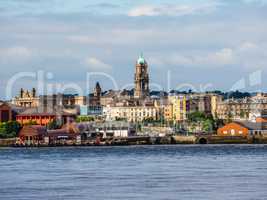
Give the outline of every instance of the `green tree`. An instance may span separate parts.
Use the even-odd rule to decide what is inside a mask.
[[[201,121],[205,119],[206,119],[206,115],[202,112],[197,111],[195,112],[189,113],[188,116],[188,120],[191,122],[196,122]]]
[[[210,114],[206,114],[202,112],[196,111],[198,112],[193,112],[189,114],[188,115],[188,123],[189,129],[190,129],[194,132],[198,129],[196,128],[200,129],[205,132],[212,132],[214,130],[216,123],[212,115]]]
[[[47,128],[50,130],[59,129],[61,127],[61,123],[59,121],[55,120],[51,121],[49,124],[48,122]]]
[[[120,117],[116,117],[115,120],[118,121],[127,121],[127,119],[125,118]]]
[[[214,130],[214,123],[211,119],[207,119],[202,122],[202,127],[203,131],[208,132],[212,132],[210,131]]]
[[[0,138],[12,138],[17,136],[19,131],[21,127],[19,123],[15,121],[7,121],[9,122],[0,123]]]
[[[76,122],[79,122],[77,123],[82,122],[88,122],[96,120],[93,118],[95,117],[87,116],[79,116],[76,118]]]
[[[246,112],[245,114],[244,110],[241,110],[240,115],[241,120],[242,119],[245,118]]]

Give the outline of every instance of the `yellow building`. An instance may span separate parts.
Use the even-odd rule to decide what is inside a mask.
[[[173,119],[173,105],[171,104],[167,104],[169,105],[165,105],[164,110],[164,119],[167,121],[172,121]]]
[[[217,112],[218,106],[222,101],[222,96],[220,95],[212,94],[211,97],[211,113],[214,118],[217,118],[218,116]]]
[[[188,112],[187,105],[187,100],[186,95],[175,95],[173,96],[169,96],[168,98],[169,102],[172,106],[171,107],[171,112],[168,113],[169,114],[171,113],[172,115],[172,120],[177,121],[181,121],[186,120],[187,110]],[[170,109],[169,107],[168,109]]]

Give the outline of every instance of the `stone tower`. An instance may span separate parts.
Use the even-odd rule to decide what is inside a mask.
[[[148,96],[149,96],[149,82],[148,67],[147,63],[144,58],[142,54],[141,54],[138,59],[136,63],[135,70],[135,87],[134,94],[135,98],[144,98]]]
[[[101,89],[99,82],[97,82],[95,87],[94,90],[94,96],[96,97],[100,97],[101,95],[102,90]]]
[[[32,97],[34,97],[35,99],[36,95],[36,89],[34,87],[32,90]]]

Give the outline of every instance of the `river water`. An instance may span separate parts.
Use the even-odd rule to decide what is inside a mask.
[[[73,200],[90,199],[136,199],[145,200],[170,199],[189,200],[193,199],[214,200],[254,200],[267,199],[267,146],[263,145],[191,145],[187,146],[179,145],[172,146],[139,146],[105,147],[33,148],[0,148],[0,199],[7,200],[12,199],[16,200],[23,199],[69,199]]]

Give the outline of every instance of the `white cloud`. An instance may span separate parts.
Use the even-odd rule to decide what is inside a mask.
[[[33,55],[33,53],[31,49],[21,46],[14,46],[16,47],[4,48],[0,49],[0,61],[4,63],[9,62],[23,62],[29,60]]]
[[[94,57],[89,57],[84,60],[85,64],[90,68],[88,69],[95,71],[99,70],[100,71],[104,71],[112,69],[112,66],[108,64],[107,64],[100,60]]]
[[[224,65],[233,64],[234,62],[234,50],[230,48],[224,48],[216,52],[209,54],[208,56],[204,58],[203,62],[207,64],[218,65]]]
[[[228,66],[242,68],[248,68],[252,69],[263,68],[267,66],[267,55],[266,50],[258,45],[251,42],[245,42],[234,48],[223,48],[216,51],[210,51],[202,53],[202,51],[187,53],[184,52],[174,53],[167,56],[161,56],[154,58],[150,59],[152,64],[160,66],[164,66],[168,65],[173,66],[177,66],[210,68],[219,67],[224,67]]]
[[[254,51],[259,49],[259,47],[255,44],[250,42],[246,42],[242,44],[241,44],[239,48],[240,51]]]
[[[220,4],[213,2],[209,2],[211,3],[203,4],[195,4],[173,5],[169,4],[161,5],[144,5],[134,8],[128,12],[128,16],[136,17],[139,16],[158,16],[162,15],[171,16],[178,16],[194,14],[199,13],[208,13],[216,9],[216,7]]]
[[[205,54],[197,53],[189,55],[181,53],[178,53],[172,54],[165,59],[166,57],[159,59],[161,58],[155,58],[157,59],[152,58],[151,60],[153,64],[158,65],[167,66],[165,65],[184,66],[202,67],[219,66],[226,65],[234,63],[235,59],[234,58],[234,51],[229,48],[225,48],[218,51],[213,52],[209,52]]]

